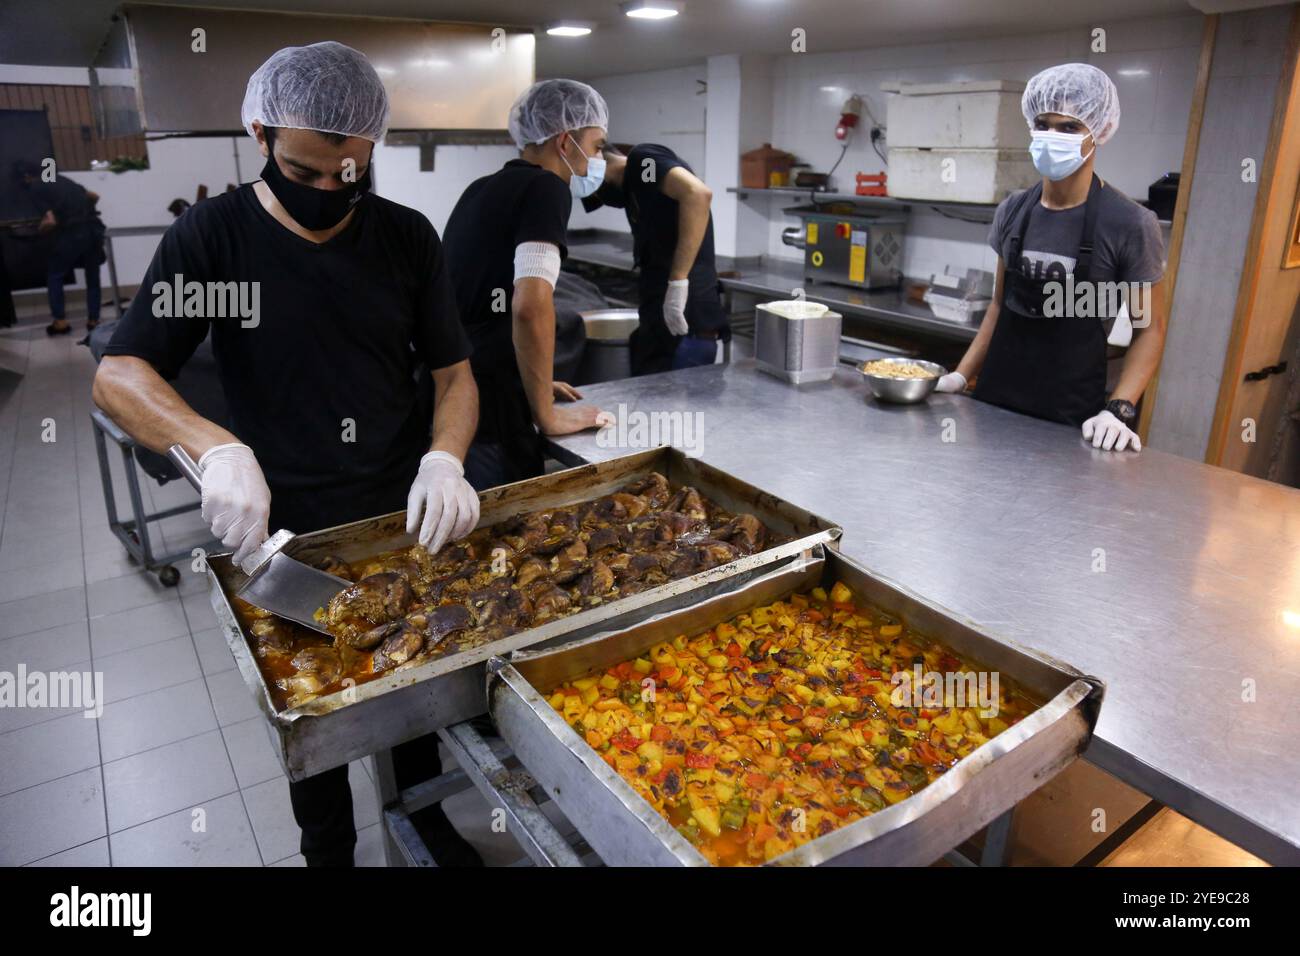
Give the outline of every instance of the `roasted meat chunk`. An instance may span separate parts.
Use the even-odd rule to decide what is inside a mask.
[[[375,627],[387,623],[404,615],[413,602],[413,590],[407,577],[395,572],[383,572],[365,577],[335,596],[325,610],[324,621],[333,633],[354,646],[362,646],[356,642],[366,640],[366,634]]]
[[[672,487],[664,475],[654,472],[591,500],[542,508],[476,530],[430,555],[423,546],[411,545],[348,563],[336,558],[321,559],[320,566],[352,583],[320,611],[321,624],[335,637],[332,646],[321,646],[321,635],[240,604],[258,658],[289,701],[300,702],[334,687],[343,676],[359,682],[439,656],[456,654],[562,617],[709,569],[765,547],[771,534],[753,515],[732,515],[691,487]],[[294,676],[281,677],[292,665]]]
[[[410,661],[423,647],[425,639],[423,632],[409,621],[401,620],[387,625],[387,634],[372,656],[372,669],[376,674]]]

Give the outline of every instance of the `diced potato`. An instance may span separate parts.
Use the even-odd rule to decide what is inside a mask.
[[[886,783],[882,791],[886,801],[892,805],[901,801],[910,795],[909,787],[901,780],[894,780]]]
[[[899,624],[882,625],[879,632],[882,637],[894,637],[898,635],[902,632],[902,626]]]
[[[659,743],[651,741],[646,741],[636,748],[636,753],[640,756],[651,762],[658,762],[662,763],[664,756],[664,752],[662,747]]]
[[[836,582],[830,593],[830,598],[833,603],[848,603],[852,601],[852,592],[841,582]]]
[[[946,735],[952,735],[959,734],[962,729],[962,722],[957,712],[951,710],[940,716],[933,718],[932,724]]]
[[[693,815],[700,828],[711,836],[716,837],[721,834],[720,816],[716,807],[698,807],[693,810]]]
[[[579,698],[584,705],[591,706],[596,703],[600,696],[599,688],[591,687],[583,691]]]

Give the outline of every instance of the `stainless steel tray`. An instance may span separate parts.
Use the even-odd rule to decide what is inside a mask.
[[[291,780],[298,780],[485,712],[485,663],[490,657],[541,644],[548,645],[634,623],[681,599],[692,602],[739,584],[766,567],[799,554],[818,543],[835,544],[841,530],[829,522],[671,448],[659,448],[495,488],[481,494],[480,525],[489,525],[528,511],[571,504],[603,495],[653,471],[662,472],[674,485],[689,484],[729,511],[753,513],[775,532],[792,540],[737,561],[514,634],[510,637],[317,698],[295,708],[278,711],[233,607],[231,598],[245,578],[226,554],[211,557],[208,564],[212,604],[236,663],[270,729],[273,745]],[[415,543],[405,532],[404,511],[301,535],[286,550],[293,556],[310,562],[332,554],[349,561]]]
[[[840,555],[817,548],[813,553],[754,578],[747,585],[699,603],[694,595],[681,594],[673,610],[624,630],[599,635],[555,649],[518,652],[489,662],[488,706],[502,736],[602,859],[609,865],[709,865],[703,856],[640,796],[553,709],[542,694],[560,683],[638,656],[660,641],[700,632],[749,609],[810,588],[842,580],[863,599],[901,617],[909,625],[981,665],[1006,675],[1044,705],[966,757],[934,784],[895,805],[829,833],[770,861],[770,865],[928,865],[942,857],[1068,766],[1090,742],[1104,690],[1100,682],[1030,650],[1003,643],[902,588],[881,579]]]

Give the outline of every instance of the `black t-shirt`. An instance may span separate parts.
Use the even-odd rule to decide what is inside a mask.
[[[1003,260],[1007,270],[1018,270],[1025,278],[1039,280],[1062,280],[1074,271],[1085,224],[1086,203],[1063,210],[1049,209],[1038,203],[1031,209],[1019,262],[1010,261],[1012,238],[1027,204],[1037,191],[1032,188],[1009,195],[997,208],[988,236],[989,244]],[[1155,283],[1163,277],[1164,244],[1156,214],[1138,204],[1107,183],[1095,195],[1099,205],[1093,238],[1094,246],[1089,277],[1092,282]],[[1015,290],[1007,285],[1008,304],[1021,313],[1029,312],[1029,305],[1019,302]]]
[[[454,207],[444,232],[447,262],[462,320],[475,349],[471,362],[480,390],[480,417],[477,440],[518,448],[521,463],[530,463],[541,454],[514,352],[512,337],[512,308],[515,248],[522,242],[543,242],[558,246],[562,260],[567,255],[566,232],[572,200],[568,185],[550,171],[521,159],[509,160],[501,170],[470,183]]]
[[[641,273],[642,298],[652,298],[656,304],[662,300],[678,238],[679,203],[663,192],[663,184],[672,169],[679,167],[694,172],[672,149],[656,144],[639,144],[629,151],[622,187],[626,215],[634,237],[634,254]],[[687,317],[692,331],[716,331],[725,326],[726,320],[719,303],[712,220],[711,214],[696,259],[688,273],[690,291]]]
[[[371,194],[360,200],[346,229],[323,244],[314,243],[288,231],[262,207],[251,184],[194,205],[166,231],[138,293],[115,331],[105,354],[137,356],[152,363],[164,377],[172,377],[212,329],[214,354],[228,403],[233,432],[256,453],[275,501],[278,492],[320,491],[333,501],[391,484],[397,472],[411,472],[431,440],[428,408],[419,401],[418,363],[437,370],[468,358],[470,346],[459,319],[438,234],[421,213]],[[204,317],[183,317],[154,286],[161,282],[174,288],[179,276],[184,283],[239,283],[245,308],[256,304],[257,324],[247,328],[239,315],[212,318],[221,302],[214,295]]]
[[[57,176],[53,182],[37,181],[31,185],[30,191],[43,212],[52,211],[60,228],[84,225],[94,221],[95,211],[86,189],[81,184],[61,176]]]

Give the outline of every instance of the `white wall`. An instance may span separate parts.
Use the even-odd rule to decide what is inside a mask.
[[[1145,199],[1147,186],[1166,172],[1180,168],[1204,18],[1196,15],[1106,23],[1106,54],[1089,53],[1090,32],[1082,29],[1025,36],[879,48],[855,52],[786,55],[775,59],[772,143],[797,154],[817,170],[829,170],[840,150],[832,132],[848,92],[863,94],[883,124],[886,102],[881,83],[916,83],[992,79],[1026,80],[1039,70],[1061,62],[1087,61],[1107,71],[1118,87],[1122,116],[1119,131],[1098,153],[1097,173],[1132,197]],[[994,269],[995,256],[985,243],[987,226],[958,222],[913,206],[904,256],[904,273],[923,278],[948,266]],[[836,175],[840,189],[852,191],[854,173],[880,172],[885,168],[865,135],[857,135]],[[780,230],[796,221],[779,213],[790,197],[758,197],[748,201],[770,208],[769,254],[796,257],[798,252],[781,244]]]
[[[434,154],[434,169],[428,173],[419,171],[419,149],[411,146],[381,146],[377,147],[374,158],[375,166],[376,192],[388,199],[419,210],[427,216],[441,235],[451,212],[464,189],[474,180],[497,170],[508,161],[518,157],[518,151],[512,146],[438,146]]]

